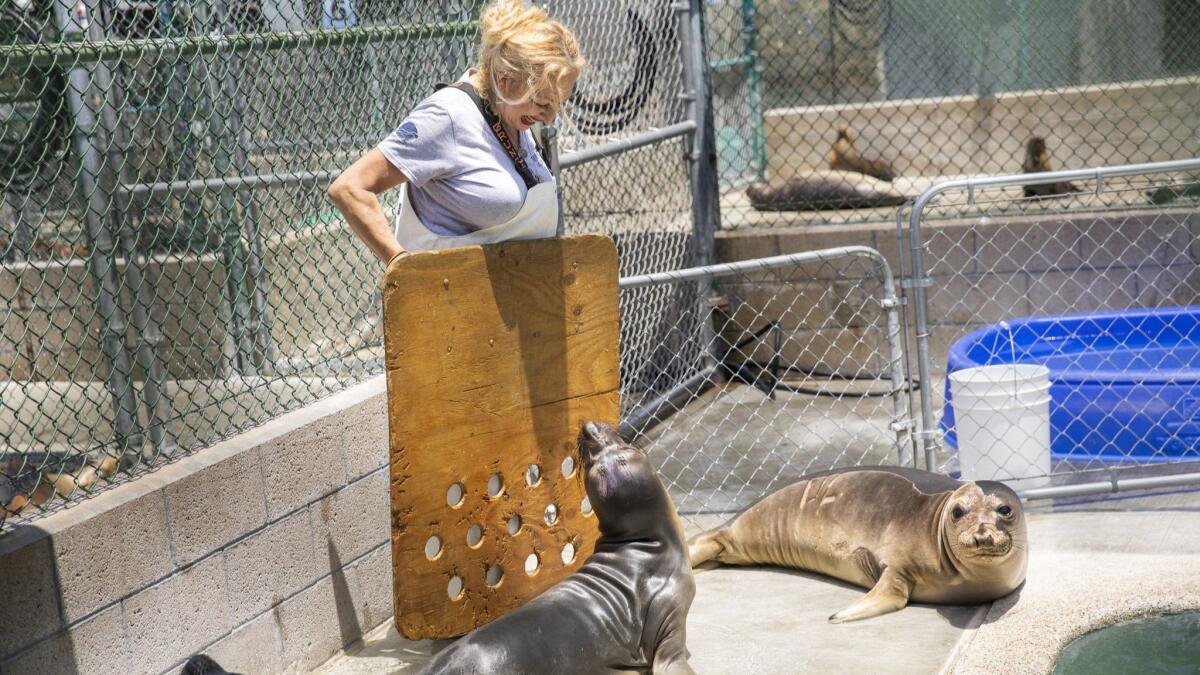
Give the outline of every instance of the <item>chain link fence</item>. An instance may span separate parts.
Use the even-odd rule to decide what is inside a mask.
[[[1175,484],[1200,470],[1200,426],[1196,426],[1200,394],[1200,308],[1200,159],[1053,174],[1046,178],[1064,187],[1069,196],[1045,197],[1028,177],[962,180],[936,187],[918,200],[903,236],[911,244],[916,344],[920,370],[924,457],[930,468],[979,478],[1014,479],[1032,496],[1045,497],[1115,491],[1129,478],[1142,487]],[[1011,364],[1047,367],[1039,377],[997,371]],[[1058,202],[1057,210],[1047,213],[1046,200]],[[963,382],[973,372],[978,383]]]
[[[689,526],[747,503],[790,478],[831,466],[912,461],[912,449],[935,451],[933,468],[954,469],[934,438],[936,419],[913,429],[909,409],[930,417],[943,406],[942,380],[928,374],[967,330],[1043,314],[1192,304],[1191,245],[1195,188],[1189,175],[1126,178],[1128,185],[1074,179],[1068,196],[1014,197],[1012,183],[990,202],[973,193],[921,211],[928,238],[930,278],[952,280],[943,292],[930,288],[931,354],[906,353],[925,368],[919,389],[903,368],[890,270],[876,251],[858,246],[740,267],[711,266],[715,228],[896,216],[896,207],[798,211],[771,192],[757,194],[775,212],[749,208],[746,185],[822,170],[839,126],[848,126],[863,157],[885,160],[898,170],[889,190],[903,189],[902,202],[948,174],[1018,172],[1028,135],[1043,136],[1055,167],[1196,155],[1197,67],[1194,7],[1164,0],[1116,39],[1131,45],[1102,53],[1091,46],[1133,11],[1127,2],[1044,4],[970,2],[950,11],[928,2],[694,2],[554,0],[546,6],[576,31],[590,66],[547,142],[562,188],[564,231],[613,235],[620,253],[622,410],[626,434],[652,452]],[[480,2],[225,0],[199,1],[57,0],[0,6],[0,179],[5,190],[0,216],[0,518],[37,516],[382,372],[377,264],[325,198],[326,186],[344,167],[387,135],[436,82],[454,79],[473,63]],[[1083,475],[1107,459],[1066,453],[1050,474]],[[717,153],[720,180],[704,171],[709,147]],[[843,200],[844,181],[817,187]]]
[[[1200,6],[1189,0],[1067,0],[1059,2],[1020,0],[966,0],[950,3],[927,0],[713,0],[708,3],[709,46],[722,192],[722,226],[726,229],[890,220],[897,204],[914,198],[937,182],[966,175],[1096,167],[1189,158],[1199,155],[1200,67]],[[774,186],[769,196],[746,195],[746,185],[763,182]]]
[[[385,137],[438,82],[455,79],[475,62],[480,2],[233,0],[53,0],[45,3],[6,1],[0,7],[0,179],[5,197],[0,213],[0,520],[52,510],[382,372],[377,263],[328,201],[324,191],[338,172]],[[695,265],[702,251],[694,233],[690,154],[698,94],[685,66],[685,37],[695,31],[687,7],[646,0],[606,4],[569,0],[547,3],[548,10],[573,28],[590,63],[556,128],[567,232],[607,232],[618,240],[623,275]],[[647,329],[671,310],[635,302],[624,305],[627,332]],[[395,213],[395,194],[383,194],[384,212]]]
[[[622,350],[645,350],[653,357],[622,373],[623,433],[651,455],[689,532],[704,528],[806,473],[835,467],[868,464],[912,464],[907,422],[911,393],[903,365],[900,312],[890,268],[880,253],[865,247],[846,247],[624,278],[621,282],[622,301],[670,293],[690,299],[656,334],[638,334],[639,344],[622,343]],[[656,386],[630,386],[649,381]]]

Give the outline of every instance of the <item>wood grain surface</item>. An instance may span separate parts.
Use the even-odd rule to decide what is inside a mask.
[[[591,419],[619,423],[618,280],[616,252],[611,239],[596,234],[566,238],[504,243],[406,255],[390,263],[384,280],[384,315],[389,421],[395,619],[398,631],[408,639],[458,636],[515,608],[570,574],[591,554],[598,535],[594,515],[584,512],[584,490],[575,441],[581,424]],[[526,572],[528,556],[536,555],[539,563],[532,575]],[[564,564],[563,549],[570,543],[574,557]],[[530,467],[537,465],[539,477],[531,482]],[[439,551],[429,545],[431,536],[440,539]],[[457,579],[462,591],[451,598]],[[520,518],[515,535],[508,531]]]

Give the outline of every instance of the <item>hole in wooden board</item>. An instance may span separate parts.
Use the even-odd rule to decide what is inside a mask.
[[[483,530],[481,526],[476,524],[469,527],[467,533],[467,545],[473,548],[478,546],[482,540],[483,536]]]
[[[497,473],[492,475],[489,479],[487,489],[487,494],[489,498],[495,497],[499,495],[503,488],[503,480],[500,474]]]
[[[532,487],[537,485],[541,479],[541,470],[539,464],[531,464],[526,471],[526,481],[528,486]]]
[[[503,577],[503,571],[499,564],[493,564],[488,568],[485,576],[485,580],[488,585],[494,587],[500,583]]]
[[[592,509],[589,499],[586,497],[584,497],[581,503],[581,512],[585,515],[591,515]]]
[[[448,597],[452,600],[456,601],[462,598],[463,594],[463,580],[458,576],[456,575],[451,577],[447,586]]]
[[[507,530],[510,535],[515,535],[520,530],[522,523],[521,519],[519,515],[512,515],[507,522]]]
[[[554,504],[549,504],[544,511],[544,517],[546,525],[552,525],[558,520],[558,507]]]
[[[526,574],[531,576],[537,572],[540,562],[536,553],[531,553],[526,557],[524,565]]]
[[[575,546],[569,542],[563,547],[561,554],[561,559],[564,564],[569,564],[575,559]]]
[[[575,471],[575,458],[568,456],[562,460],[561,467],[562,475],[565,477],[569,477],[573,475]]]
[[[436,534],[428,538],[425,545],[425,554],[428,560],[432,560],[439,556],[441,549],[441,540]]]
[[[446,500],[448,505],[452,507],[458,507],[463,503],[465,493],[463,485],[460,483],[453,483],[447,491]]]

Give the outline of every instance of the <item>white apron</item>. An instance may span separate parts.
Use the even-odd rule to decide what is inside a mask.
[[[549,180],[538,184],[529,189],[521,208],[511,220],[476,231],[461,235],[440,235],[431,231],[423,224],[412,207],[408,192],[408,182],[402,184],[400,210],[396,218],[395,235],[400,244],[406,251],[419,252],[474,245],[491,244],[505,241],[546,238],[554,237],[557,233],[558,205],[555,181]]]

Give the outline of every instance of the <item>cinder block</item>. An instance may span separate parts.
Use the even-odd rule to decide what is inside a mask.
[[[819,224],[777,230],[779,254],[789,254],[843,246],[874,246],[874,232],[882,226],[877,224],[824,225]]]
[[[5,658],[60,628],[62,624],[58,599],[58,591],[54,577],[54,562],[49,538],[44,538],[0,557],[0,576],[7,589],[4,599],[0,604],[0,659]]]
[[[342,425],[339,419],[332,417],[305,426],[283,435],[258,449],[266,484],[268,520],[276,519],[318,499],[345,484],[345,471],[342,465],[341,447],[343,443]]]
[[[154,491],[78,524],[54,536],[53,544],[57,565],[65,621],[72,622],[162,578],[175,569],[170,557],[163,495]]]
[[[1088,266],[1096,269],[1115,268],[1133,268],[1142,266],[1160,264],[1166,260],[1172,240],[1177,232],[1186,231],[1176,219],[1153,214],[1141,216],[1095,216],[1080,222],[1080,246],[1083,259]]]
[[[970,222],[958,221],[927,221],[922,224],[921,231],[923,268],[927,274],[970,273],[977,271],[978,225]],[[912,242],[907,227],[902,240],[898,238],[894,227],[888,232],[878,232],[874,243],[888,261],[894,275],[899,276],[901,257],[903,253],[903,266],[906,275],[910,275],[913,268]]]
[[[6,662],[0,663],[0,672],[11,673],[75,673],[124,675],[131,672],[129,659],[125,649],[125,634],[120,605],[115,604],[85,621],[73,626],[69,635],[64,632],[54,636]]]
[[[1070,312],[1116,310],[1128,308],[1135,305],[1136,283],[1134,273],[1124,270],[1097,272],[1077,270],[1070,273],[1048,273],[1030,276],[1029,299],[1031,312],[1035,314],[1057,314]]]
[[[389,541],[362,557],[354,566],[354,572],[357,576],[358,584],[361,594],[359,605],[363,618],[363,630],[368,631],[390,619],[394,614],[393,577],[391,561],[391,542]]]
[[[718,262],[732,262],[779,255],[778,239],[774,233],[766,232],[754,232],[738,233],[718,232],[715,241],[715,257]]]
[[[381,393],[353,406],[338,414],[338,423],[342,424],[344,436],[342,447],[346,471],[348,480],[353,481],[388,464],[389,450],[389,424],[386,393]]]
[[[1001,219],[981,220],[974,228],[979,272],[1033,272],[1074,270],[1084,264],[1080,246],[1082,222],[1061,214],[1030,221],[1008,221]]]
[[[260,673],[278,673],[283,670],[282,653],[282,644],[277,619],[274,612],[267,612],[234,630],[230,635],[204,651],[227,671],[247,674]]]
[[[170,530],[177,562],[181,567],[216,550],[227,543],[265,524],[266,510],[258,453],[243,452],[171,484],[166,489]]]
[[[313,554],[313,539],[309,513],[304,509],[233,545],[224,552],[228,577],[231,618],[232,625],[239,625],[308,586],[327,571],[320,568]]]
[[[132,672],[156,674],[228,633],[232,627],[222,557],[212,556],[125,600],[124,604],[127,623]]]
[[[382,469],[325,498],[311,508],[317,559],[322,572],[336,570],[390,539],[390,496],[387,470]]]
[[[1030,310],[1027,297],[1027,275],[1018,273],[1003,274],[936,276],[928,291],[929,311],[929,322],[939,324],[991,323],[1028,315]]]
[[[306,590],[281,604],[276,611],[282,638],[284,668],[289,671],[307,672],[326,660],[344,646],[356,640],[363,632],[354,608],[346,576],[335,586],[334,576],[330,575]]]

